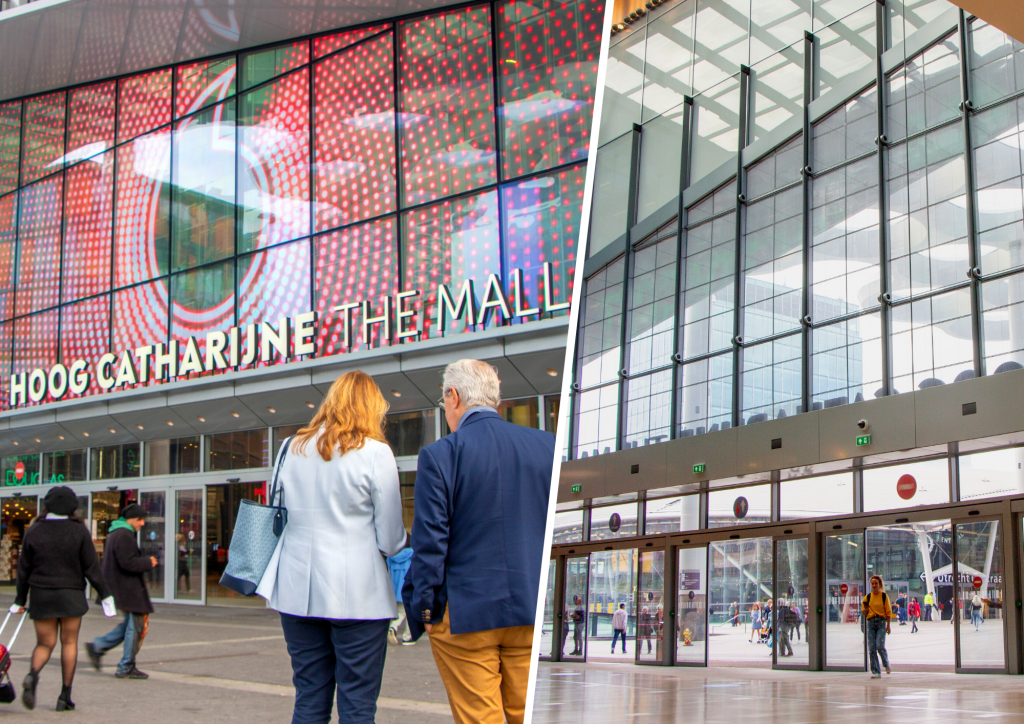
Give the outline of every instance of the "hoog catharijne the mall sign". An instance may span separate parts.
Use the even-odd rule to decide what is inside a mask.
[[[318,314],[315,310],[296,315],[207,333],[203,352],[195,337],[188,337],[182,344],[175,340],[105,353],[95,360],[82,359],[11,375],[9,397],[10,407],[48,399],[57,401],[69,394],[80,395],[87,390],[94,375],[102,392],[161,379],[165,381],[189,375],[259,363],[287,362],[291,359],[315,355]],[[550,261],[543,264],[543,304],[530,308],[522,292],[522,269],[512,270],[512,295],[506,295],[498,274],[489,275],[479,298],[473,280],[467,279],[455,293],[446,285],[438,285],[435,309],[437,329],[443,334],[451,321],[482,325],[491,317],[507,320],[566,310],[570,302],[555,303],[551,296],[552,271]],[[423,294],[420,289],[400,292],[378,299],[384,310],[375,317],[375,300],[364,299],[335,306],[330,311],[340,313],[344,346],[350,347],[353,330],[361,328],[363,340],[370,340],[372,331],[377,331],[379,341],[418,340],[422,333],[413,304]]]

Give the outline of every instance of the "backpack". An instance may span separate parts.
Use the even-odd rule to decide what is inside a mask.
[[[869,603],[871,594],[869,592],[862,600],[861,623],[861,631],[865,633],[866,627],[866,616],[863,610]],[[891,605],[887,593],[883,590],[883,602],[891,613]]]

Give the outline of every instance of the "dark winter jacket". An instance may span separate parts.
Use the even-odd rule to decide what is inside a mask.
[[[148,614],[154,611],[142,574],[154,568],[151,558],[140,551],[136,541],[136,532],[127,528],[119,528],[109,533],[105,542],[102,566],[103,574],[114,596],[117,608],[125,612],[140,614]]]
[[[81,521],[68,519],[60,520],[44,520],[32,524],[25,534],[18,563],[16,605],[25,606],[31,588],[84,590],[87,579],[102,599],[110,595],[89,530]]]

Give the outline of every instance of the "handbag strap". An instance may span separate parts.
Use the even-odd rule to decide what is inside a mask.
[[[287,455],[290,444],[293,438],[293,436],[286,439],[283,445],[275,468],[270,495],[268,502],[269,506],[274,507],[274,501],[278,496],[280,492],[280,497],[283,501],[283,489],[279,489],[279,480],[280,470]]]

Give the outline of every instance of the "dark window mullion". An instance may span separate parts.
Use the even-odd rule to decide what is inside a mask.
[[[670,426],[669,439],[677,438],[680,417],[679,408],[682,403],[682,361],[683,357],[682,312],[681,298],[685,284],[685,265],[687,213],[683,201],[683,190],[689,185],[690,165],[690,153],[693,106],[693,97],[684,95],[684,104],[679,189],[679,203],[677,225],[677,248],[676,248],[673,328],[673,365],[670,404]]]
[[[620,335],[620,355],[618,375],[619,384],[616,429],[616,446],[619,450],[623,449],[625,418],[624,411],[626,400],[627,379],[625,374],[628,356],[628,339],[627,324],[633,262],[635,253],[632,244],[627,244],[624,267]],[[642,127],[634,122],[631,133],[631,159],[629,171],[629,180],[626,219],[626,230],[631,229],[635,225],[639,175],[639,160],[641,145]]]
[[[737,172],[736,185],[737,197],[736,202],[735,237],[734,300],[733,319],[734,323],[733,352],[732,427],[741,425],[742,405],[742,366],[743,316],[742,309],[744,300],[743,285],[743,263],[744,251],[743,236],[746,178],[746,170],[743,165],[742,150],[747,146],[749,108],[748,99],[750,84],[750,68],[741,64],[740,81],[740,112],[738,134]]]

